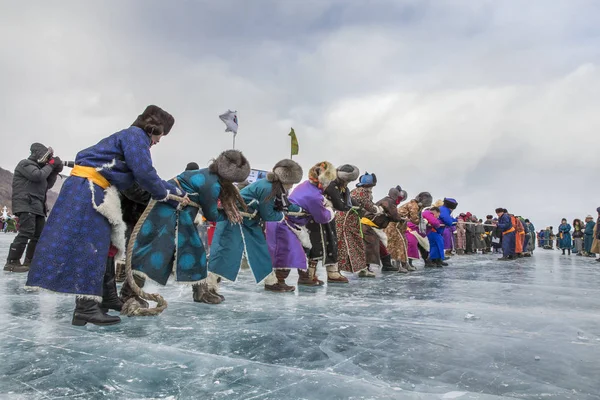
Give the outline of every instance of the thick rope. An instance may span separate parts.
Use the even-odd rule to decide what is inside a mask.
[[[137,285],[133,277],[132,264],[133,251],[136,240],[140,230],[152,210],[158,201],[151,200],[135,226],[130,237],[127,247],[125,269],[127,282],[136,296],[142,299],[152,301],[157,303],[156,307],[151,308],[146,304],[140,304],[134,296],[126,301],[122,308],[121,314],[129,316],[156,316],[160,314],[167,308],[168,304],[166,300],[158,293],[147,293]],[[172,195],[168,195],[167,199],[180,202],[184,201],[184,197]],[[197,208],[201,207],[197,204],[191,201],[187,204]]]

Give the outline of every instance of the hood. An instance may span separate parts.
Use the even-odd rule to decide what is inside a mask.
[[[30,160],[35,161],[41,164],[45,164],[52,156],[52,150],[40,143],[33,143],[30,148],[31,153],[29,157]]]
[[[426,208],[431,206],[433,201],[432,195],[428,192],[420,192],[415,198],[415,199],[420,206]]]

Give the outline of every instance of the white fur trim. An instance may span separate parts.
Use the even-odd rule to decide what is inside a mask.
[[[272,271],[263,281],[265,285],[273,285],[278,283],[278,279],[277,278],[274,271]]]
[[[388,242],[388,238],[387,235],[382,229],[372,228],[378,236],[380,240],[387,249]]]
[[[425,250],[430,251],[430,245],[429,240],[425,237],[422,236],[417,232],[413,230],[409,232],[414,235],[418,242]]]
[[[301,243],[304,248],[309,250],[312,249],[312,244],[310,240],[310,235],[307,228],[304,226],[294,227],[290,225],[286,220],[285,222],[286,224],[295,235],[297,236]]]
[[[113,159],[110,163],[106,163],[99,167],[95,168],[97,172],[98,171],[99,172],[106,169],[110,170],[111,169],[116,165],[116,159]]]
[[[111,244],[117,248],[118,252],[114,258],[118,259],[122,258],[126,250],[126,225],[123,220],[122,215],[121,202],[118,191],[113,185],[104,190],[104,200],[100,205],[96,205],[95,197],[94,184],[91,180],[88,180],[90,187],[92,202],[92,204],[95,210],[106,218],[112,227],[111,232]]]

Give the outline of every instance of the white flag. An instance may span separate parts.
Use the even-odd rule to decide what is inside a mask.
[[[238,125],[237,111],[233,111],[229,110],[229,111],[219,116],[219,117],[225,124],[227,128],[226,128],[225,132],[233,132],[234,135],[237,135]]]

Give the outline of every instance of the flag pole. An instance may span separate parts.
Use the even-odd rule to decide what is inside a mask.
[[[235,149],[235,145],[236,135],[234,132],[233,137],[233,149]]]

